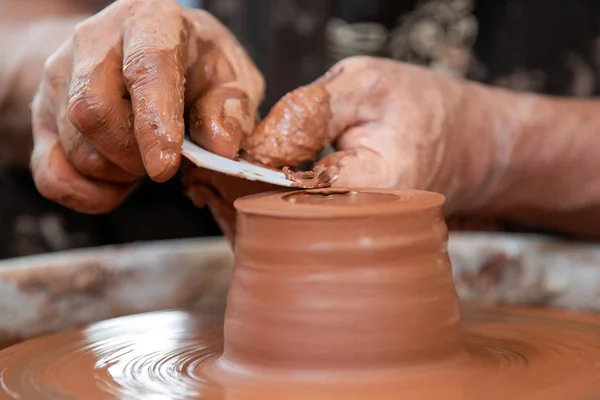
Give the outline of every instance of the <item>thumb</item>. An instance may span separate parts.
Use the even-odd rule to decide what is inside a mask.
[[[337,187],[375,187],[386,188],[394,186],[390,182],[389,165],[384,159],[381,154],[369,148],[363,147],[358,147],[353,149],[338,151],[325,157],[317,163],[329,168],[333,175],[332,186]]]
[[[250,158],[263,164],[276,168],[295,167],[305,162],[315,160],[316,156],[328,145],[335,141],[341,133],[354,126],[371,122],[377,119],[383,96],[373,96],[379,89],[377,84],[377,74],[366,60],[352,58],[344,60],[336,65],[324,76],[311,84],[297,89],[284,96],[272,109],[269,114],[256,128],[251,136],[247,138],[244,144],[245,151]]]
[[[191,111],[189,121],[189,128],[192,139],[198,144],[210,152],[232,159],[237,155],[243,139],[254,127],[257,109],[245,91],[232,86],[220,86],[210,90],[196,101]]]

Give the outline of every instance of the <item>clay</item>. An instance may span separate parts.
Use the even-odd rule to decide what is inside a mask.
[[[252,135],[247,138],[244,144],[245,152],[254,160],[262,164],[277,168],[290,167],[295,167],[305,162],[314,160],[315,156],[329,144],[328,125],[331,118],[331,112],[329,104],[329,94],[324,85],[318,83],[312,85],[299,88],[285,95],[270,111],[268,117],[259,123]]]
[[[251,371],[273,369],[310,371],[321,370],[337,372],[349,370],[369,370],[418,363],[459,359],[463,355],[458,322],[458,300],[453,286],[449,260],[445,248],[446,231],[441,212],[443,196],[431,193],[373,190],[368,192],[326,189],[301,192],[255,195],[236,200],[235,206],[238,211],[237,232],[235,244],[236,259],[225,319],[224,364]],[[313,197],[313,202],[294,200]]]
[[[237,200],[236,261],[223,326],[180,312],[151,313],[100,322],[81,329],[33,339],[0,352],[0,386],[5,398],[66,399],[118,398],[221,399],[340,399],[565,399],[594,398],[600,395],[600,374],[596,363],[600,356],[600,317],[549,311],[475,307],[459,309],[446,248],[447,231],[442,217],[442,195],[416,191],[326,189],[254,195]]]
[[[296,187],[311,189],[316,188],[330,187],[335,177],[333,169],[321,165],[317,165],[310,171],[293,171],[288,167],[284,167],[283,170],[285,177],[289,180],[294,181]]]
[[[189,129],[196,143],[211,152],[231,158],[235,158],[245,135],[249,131],[242,129],[240,121],[236,117],[226,114],[228,110],[225,104],[235,102],[237,110],[229,113],[239,113],[246,120],[250,119],[249,101],[247,93],[235,88],[221,88],[220,90],[210,91],[199,99],[194,106],[190,120]]]
[[[348,372],[339,380],[323,373],[251,382],[243,377],[230,375],[228,379],[218,379],[215,371],[222,346],[222,331],[215,323],[183,312],[156,312],[103,321],[86,327],[30,340],[0,352],[0,399],[74,399],[118,399],[129,398],[285,400],[303,398],[334,400],[399,399],[502,400],[509,399],[556,400],[595,399],[600,393],[600,378],[595,364],[599,356],[598,341],[600,317],[539,310],[472,307],[461,310],[464,348],[470,362],[462,368],[407,368],[393,372],[377,371],[358,379]]]

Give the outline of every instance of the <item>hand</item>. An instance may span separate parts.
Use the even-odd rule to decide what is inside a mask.
[[[263,78],[235,38],[215,19],[204,11],[181,8],[175,0],[119,0],[100,13],[78,25],[70,38],[47,60],[42,81],[32,107],[34,143],[31,165],[36,186],[45,197],[77,210],[92,213],[106,212],[116,207],[136,185],[140,177],[146,174],[156,181],[164,181],[173,176],[180,166],[180,151],[186,124],[193,139],[204,148],[227,157],[235,157],[244,138],[254,128],[257,109],[265,91]]]
[[[187,195],[197,207],[208,206],[212,214],[223,233],[232,244],[234,242],[236,227],[236,214],[233,204],[235,200],[241,197],[258,193],[276,190],[281,190],[281,187],[258,181],[252,181],[237,177],[216,172],[194,166],[191,162],[185,160],[184,164],[183,179],[183,185]]]
[[[325,147],[333,142],[338,150],[317,162],[333,168],[338,173],[333,186],[352,187],[371,187],[423,189],[441,192],[448,197],[447,207],[451,211],[459,210],[473,199],[479,200],[487,188],[485,182],[490,168],[486,163],[498,149],[480,127],[490,125],[482,112],[474,114],[464,99],[474,88],[465,83],[437,75],[424,69],[392,61],[366,57],[344,59],[316,82],[296,90],[283,97],[246,140],[243,149],[248,157],[272,167],[295,166],[314,160]],[[276,188],[272,186],[214,173],[196,168],[188,168],[185,174],[184,184],[187,192],[197,206],[208,204],[224,232],[231,240],[235,234],[235,212],[232,205],[234,200],[242,196]],[[463,118],[474,126],[474,130],[462,129]]]
[[[337,177],[333,186],[358,187],[407,188],[437,191],[447,195],[449,208],[460,207],[487,190],[485,183],[489,169],[486,163],[494,158],[494,141],[475,128],[475,135],[463,124],[464,118],[475,126],[488,124],[483,113],[472,116],[465,99],[467,91],[474,90],[468,84],[436,74],[424,69],[389,60],[365,57],[343,59],[325,75],[314,83],[291,92],[278,102],[245,143],[245,150],[251,158],[273,167],[294,166],[315,158],[324,147],[333,142],[337,151],[317,162],[337,169]]]

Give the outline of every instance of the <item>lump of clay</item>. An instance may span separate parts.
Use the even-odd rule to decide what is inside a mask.
[[[278,102],[272,109],[267,118],[260,122],[253,135],[246,139],[244,150],[252,160],[274,168],[295,167],[305,162],[314,160],[318,153],[328,145],[327,129],[331,114],[329,103],[329,95],[324,86],[319,84],[299,88],[289,93]]]

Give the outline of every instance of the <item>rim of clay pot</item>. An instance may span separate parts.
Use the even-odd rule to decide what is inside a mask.
[[[236,210],[249,214],[278,217],[289,217],[322,218],[379,215],[383,213],[394,214],[419,211],[443,206],[446,198],[442,194],[418,190],[403,190],[372,188],[328,188],[326,189],[315,189],[287,191],[272,191],[243,197],[233,202]],[[279,192],[279,196],[273,195]]]

